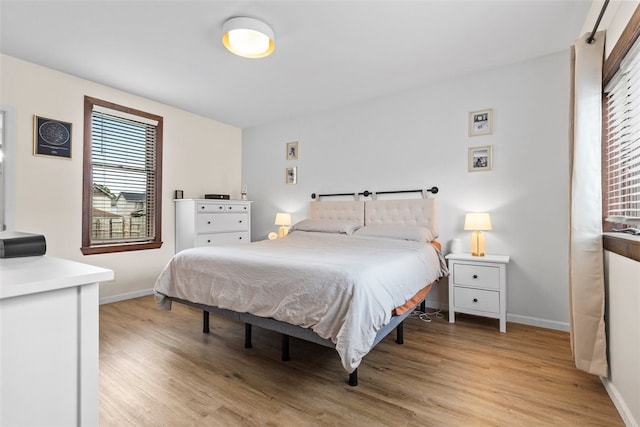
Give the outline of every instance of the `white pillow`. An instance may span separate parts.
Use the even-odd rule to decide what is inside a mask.
[[[359,236],[367,236],[389,238],[422,242],[432,242],[435,238],[433,232],[427,228],[413,225],[376,224],[372,225],[367,225],[357,230],[355,234]]]
[[[333,233],[352,234],[363,225],[357,221],[347,220],[319,219],[305,219],[295,224],[290,228],[289,232],[297,230],[301,231],[322,232]]]

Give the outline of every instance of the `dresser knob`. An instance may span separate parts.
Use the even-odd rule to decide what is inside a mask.
[[[242,240],[242,237],[239,237],[239,240]]]
[[[224,208],[222,207],[221,205],[219,208],[220,210]]]
[[[207,243],[211,243],[211,240],[207,240]]]
[[[207,224],[211,224],[211,221],[208,221]]]
[[[471,277],[474,279],[477,279],[478,277],[479,276],[475,274]]]
[[[474,303],[477,303],[478,301],[477,297],[476,299],[475,297],[473,300]]]
[[[237,221],[240,223],[242,223],[242,220]]]

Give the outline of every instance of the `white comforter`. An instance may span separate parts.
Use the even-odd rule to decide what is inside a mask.
[[[390,321],[393,309],[403,304],[425,286],[446,274],[446,265],[440,253],[431,244],[386,238],[349,236],[341,234],[295,231],[283,239],[255,242],[248,245],[196,248],[183,251],[175,255],[160,275],[155,285],[156,300],[160,308],[170,309],[172,303],[165,296],[174,297],[207,305],[274,319],[311,329],[320,336],[335,343],[344,368],[349,373],[356,369],[373,344],[377,331]]]

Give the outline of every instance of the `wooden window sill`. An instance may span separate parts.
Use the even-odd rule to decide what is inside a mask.
[[[627,258],[640,262],[640,236],[628,235],[629,234],[608,232],[603,234],[603,249],[610,251]]]

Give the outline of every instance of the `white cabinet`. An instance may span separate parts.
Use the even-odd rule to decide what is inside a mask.
[[[459,312],[499,319],[499,327],[501,332],[506,332],[506,288],[507,280],[506,267],[509,262],[509,257],[500,255],[473,256],[469,254],[450,254],[445,257],[448,261],[450,274],[449,281],[449,322],[455,322],[455,313]]]
[[[176,199],[176,206],[176,253],[188,248],[206,246],[213,246],[233,244],[242,244],[250,242],[250,218],[251,202],[247,201],[231,200],[187,199]]]
[[[0,259],[0,426],[98,426],[98,369],[99,365],[98,304],[98,282],[112,280],[115,274],[110,270],[47,256]]]

